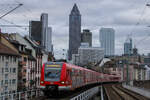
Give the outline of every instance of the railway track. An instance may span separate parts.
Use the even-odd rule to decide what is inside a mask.
[[[104,85],[104,88],[106,92],[106,94],[108,98],[108,100],[149,100],[149,99],[145,97],[133,92],[123,88],[120,84],[114,84],[116,85],[113,84],[109,85],[111,84],[107,85]]]

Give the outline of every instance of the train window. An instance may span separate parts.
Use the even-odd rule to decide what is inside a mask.
[[[76,70],[72,69],[72,74],[74,74],[74,71]]]
[[[48,80],[53,80],[58,81],[60,79],[61,69],[62,68],[46,68],[45,71],[45,79]]]

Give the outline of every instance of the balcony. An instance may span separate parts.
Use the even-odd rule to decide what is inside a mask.
[[[19,61],[19,65],[24,66],[26,66],[26,62],[24,61]]]

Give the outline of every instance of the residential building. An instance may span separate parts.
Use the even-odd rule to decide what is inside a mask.
[[[18,64],[20,55],[19,54],[17,50],[1,33],[0,32],[0,95],[2,95],[10,93],[15,93],[17,91],[18,81]]]
[[[146,78],[146,69],[143,65],[135,63],[134,63],[127,65],[128,64],[124,64],[124,73],[123,71],[124,75],[124,79],[126,82],[127,78],[127,71],[128,73],[128,81],[139,80],[145,80]],[[128,69],[127,67],[128,65]]]
[[[81,34],[81,43],[89,43],[89,46],[92,47],[92,31],[91,33],[89,29],[84,29],[82,33]]]
[[[32,81],[35,83],[35,87],[38,88],[40,87],[40,83],[41,69],[43,64],[49,60],[51,61],[54,60],[53,56],[51,52],[48,52],[44,50],[43,49],[39,44],[33,41],[27,36],[23,37],[28,41],[28,44],[29,42],[31,46],[35,49],[36,53],[36,65],[35,70],[32,71],[35,73],[35,81]]]
[[[144,63],[150,66],[150,54],[146,55],[148,56],[144,56]]]
[[[21,58],[19,64],[20,65],[19,68],[19,74],[18,78],[19,76],[18,90],[23,90],[21,89],[26,90],[31,89],[36,87],[35,82],[36,84],[35,80],[36,82],[35,78],[36,80],[36,71],[35,73],[36,65],[36,52],[35,48],[33,48],[31,44],[28,41],[26,37],[22,37],[22,36],[16,33],[12,33],[14,34],[9,34],[10,40],[10,41],[14,41],[18,42],[19,45],[17,45],[13,42],[12,42],[16,47],[21,55]]]
[[[80,47],[81,39],[81,15],[79,10],[78,9],[78,8],[76,4],[74,4],[74,5],[69,16],[69,44],[68,59],[71,60],[72,58],[72,54],[77,54],[78,52],[78,48]]]
[[[99,36],[101,47],[104,48],[105,56],[113,56],[115,53],[115,32],[113,28],[101,28],[99,33],[100,35],[99,34],[100,38]]]

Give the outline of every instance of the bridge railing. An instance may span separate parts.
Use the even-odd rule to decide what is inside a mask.
[[[34,89],[36,90],[31,90],[19,92],[8,94],[0,95],[0,100],[20,100],[24,99],[25,100],[32,99],[34,97],[43,95],[41,94],[41,90],[39,89]]]
[[[99,92],[99,87],[96,87],[92,88],[74,97],[69,100],[88,100],[93,97],[93,96]]]

